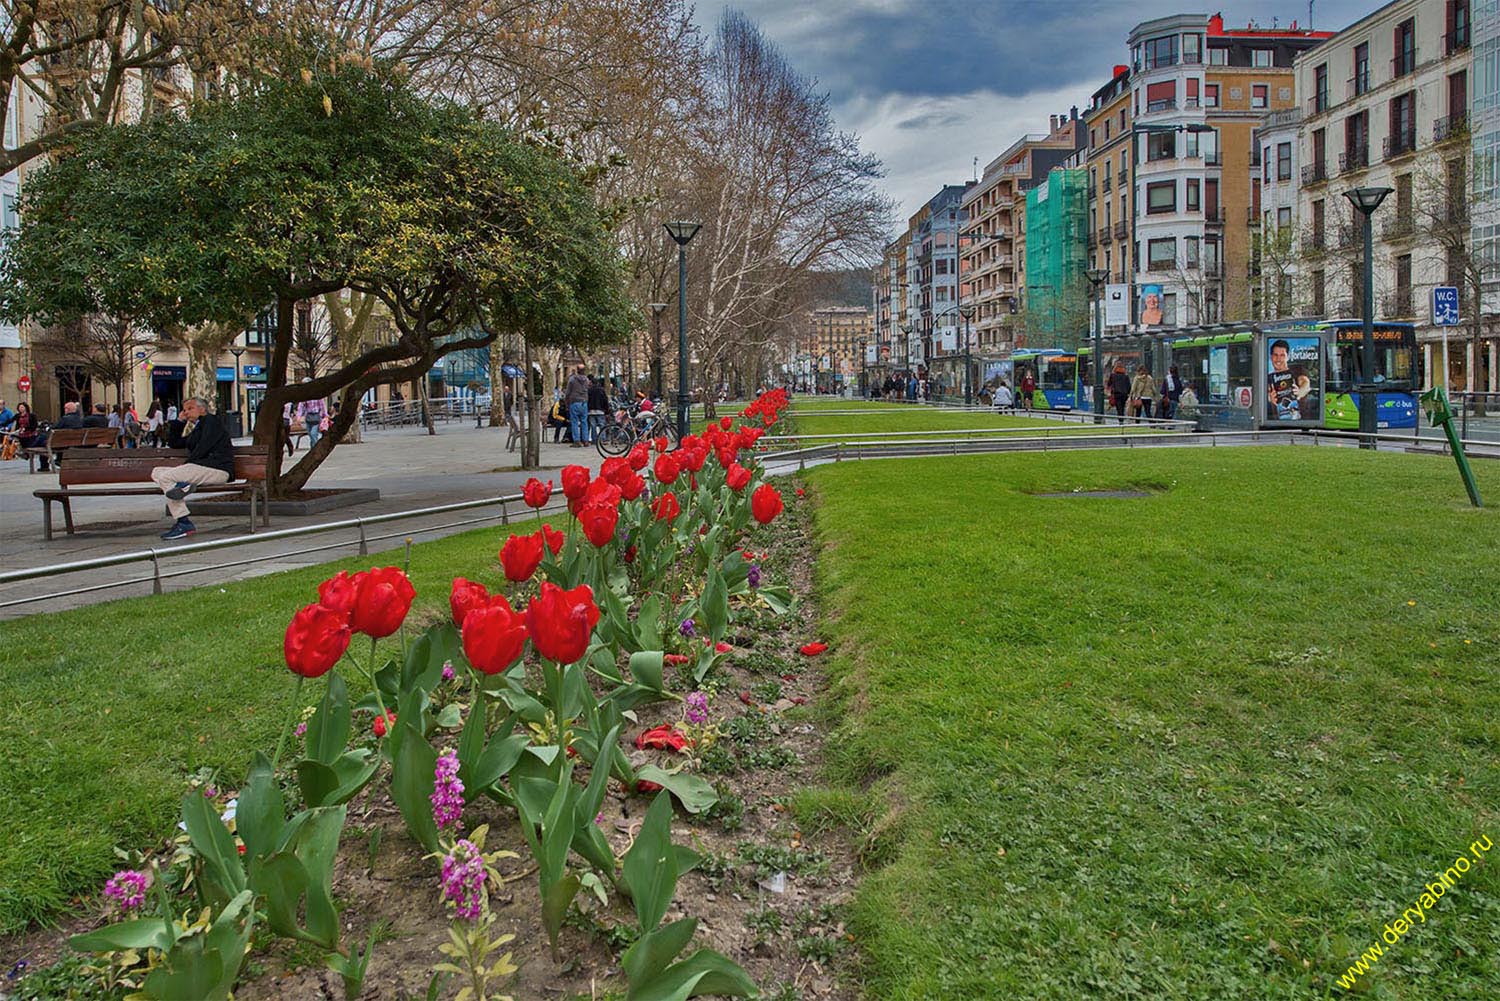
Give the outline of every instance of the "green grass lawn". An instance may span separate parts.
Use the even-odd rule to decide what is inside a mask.
[[[834,781],[870,790],[882,813],[865,846],[877,865],[860,888],[853,913],[869,999],[1300,999],[1346,995],[1335,979],[1374,943],[1388,950],[1359,984],[1359,996],[1410,999],[1500,998],[1500,865],[1476,866],[1395,946],[1381,941],[1382,930],[1478,837],[1500,838],[1500,513],[1470,509],[1450,459],[1306,448],[1010,455],[829,465],[810,472],[822,545],[817,579],[836,659]],[[1030,493],[1127,486],[1154,491],[1145,499],[1048,499]],[[1485,496],[1500,503],[1500,465],[1476,467]]]
[[[203,767],[223,769],[230,785],[243,775],[253,749],[274,747],[295,681],[283,665],[280,642],[295,608],[316,599],[315,585],[333,572],[401,562],[397,552],[150,598],[127,599],[72,611],[40,614],[4,624],[0,658],[0,743],[6,750],[0,789],[0,933],[49,915],[77,893],[96,891],[114,867],[113,847],[143,847],[171,827],[186,777]],[[509,532],[531,526],[481,530],[414,546],[410,571],[419,595],[413,617],[447,615],[451,578],[462,575],[494,585],[502,579],[494,556]],[[316,683],[306,688],[309,704],[321,693]],[[387,651],[400,649],[396,637],[381,642]],[[359,655],[368,653],[367,638],[357,637]],[[362,687],[357,673],[349,671],[350,685]]]
[[[802,435],[879,433],[1000,428],[1046,428],[1061,432],[1076,433],[1085,426],[1059,421],[982,412],[957,411],[920,406],[842,400],[842,405],[833,405],[828,401],[805,402],[799,397],[790,410],[792,432],[779,425],[771,430],[772,434],[796,433]],[[824,413],[833,410],[851,410],[859,413]]]

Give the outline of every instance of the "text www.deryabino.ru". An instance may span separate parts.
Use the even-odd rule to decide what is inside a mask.
[[[1427,914],[1448,889],[1452,889],[1473,864],[1482,862],[1484,854],[1493,848],[1490,837],[1486,836],[1470,845],[1470,856],[1459,856],[1451,866],[1437,875],[1436,882],[1426,884],[1425,891],[1411,907],[1402,912],[1401,916],[1386,925],[1381,935],[1385,943],[1393,945],[1419,921],[1425,923]],[[1369,972],[1386,952],[1378,940],[1358,958],[1337,981],[1342,987],[1352,990],[1360,977]],[[1407,920],[1414,916],[1416,920]]]

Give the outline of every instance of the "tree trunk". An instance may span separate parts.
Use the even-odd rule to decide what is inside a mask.
[[[489,419],[489,427],[500,427],[505,423],[504,402],[504,377],[501,371],[503,364],[503,348],[499,337],[490,346],[489,361],[490,412]]]
[[[317,444],[308,449],[294,467],[280,476],[278,485],[281,493],[276,496],[289,496],[303,489],[310,476],[329,456],[336,445],[347,443],[346,436],[351,430],[358,428],[359,401],[364,392],[351,385],[341,393],[339,414],[332,419],[329,431],[320,438]]]
[[[521,468],[530,470],[540,468],[539,456],[540,438],[538,404],[535,392],[531,346],[528,338],[523,337],[523,397],[525,404],[525,424],[522,448]]]
[[[431,410],[429,381],[424,374],[417,382],[417,388],[422,418],[428,434],[432,436],[437,435]]]
[[[284,390],[286,386],[286,373],[293,330],[293,314],[294,300],[280,296],[277,303],[277,324],[270,363],[266,376],[266,393],[258,409],[253,445],[268,449],[267,486],[269,497],[278,498],[285,496],[280,484],[282,461],[286,438],[282,417]]]

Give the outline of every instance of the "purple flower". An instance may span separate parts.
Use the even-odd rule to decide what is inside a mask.
[[[215,786],[209,785],[204,787],[203,794],[206,798],[216,798],[218,791]]]
[[[295,736],[299,738],[305,736],[307,729],[307,722],[302,722],[297,725],[294,731]]]
[[[757,565],[751,565],[747,572],[747,580],[748,586],[752,589],[756,589],[760,586],[761,578],[761,568]]]
[[[688,618],[680,622],[679,633],[684,637],[691,638],[696,636],[696,625],[694,619]]]
[[[105,895],[116,902],[123,913],[139,909],[144,903],[147,878],[144,873],[133,870],[121,870],[108,880],[105,887]]]
[[[437,759],[434,771],[435,787],[430,797],[435,822],[440,829],[456,828],[460,825],[464,803],[463,795],[464,785],[458,776],[459,762],[456,752],[450,749],[443,752]]]
[[[708,720],[707,703],[707,696],[702,691],[695,691],[685,696],[685,718],[690,724],[699,725],[704,723]]]
[[[473,843],[465,839],[457,841],[450,853],[443,858],[441,869],[442,897],[453,904],[457,918],[476,921],[482,913],[484,901],[484,888],[487,875],[485,863],[481,853]]]
[[[602,826],[604,822],[604,816],[601,810],[596,815],[594,819],[594,824]]]
[[[451,659],[444,662],[442,669],[441,676],[443,681],[451,681],[455,676],[455,674]]]

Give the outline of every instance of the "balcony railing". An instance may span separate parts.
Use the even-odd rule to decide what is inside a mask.
[[[1175,269],[1177,265],[1175,260],[1163,260],[1159,261],[1149,261],[1147,270],[1151,272],[1171,271]]]
[[[1128,177],[1128,171],[1125,169],[1120,169],[1117,173],[1116,178],[1118,183],[1123,186],[1127,183]]]
[[[1358,146],[1345,151],[1339,155],[1339,169],[1341,173],[1362,169],[1368,166],[1368,146]]]
[[[1109,226],[1099,227],[1097,234],[1098,243],[1104,243],[1109,241],[1110,239],[1111,230]]]
[[[1403,318],[1408,318],[1414,315],[1412,308],[1412,291],[1409,287],[1388,294],[1383,298],[1382,309],[1383,316],[1388,319]]]
[[[1120,221],[1115,223],[1113,232],[1116,239],[1123,239],[1127,238],[1129,231],[1129,227],[1127,221]]]
[[[1468,115],[1464,112],[1435,120],[1433,133],[1435,142],[1442,142],[1452,139],[1460,139],[1467,138],[1469,133]]]
[[[1184,98],[1183,105],[1183,109],[1196,109],[1200,108],[1201,104],[1200,98],[1195,96],[1189,96]]]
[[[1303,165],[1301,169],[1301,184],[1306,185],[1327,180],[1326,161],[1318,160],[1312,163]]]
[[[1097,247],[1099,241],[1095,230],[1090,229],[1087,234],[1087,245],[1089,249],[1093,249]]]
[[[1397,133],[1387,137],[1383,142],[1383,159],[1390,160],[1414,152],[1416,148],[1416,138],[1415,129],[1410,131]]]
[[[1221,206],[1216,208],[1205,208],[1203,212],[1205,223],[1210,224],[1223,224],[1225,221],[1225,209]]]
[[[1112,187],[1112,176],[1107,172],[1106,172],[1102,182],[1102,189],[1105,193],[1111,191]]]
[[[1166,98],[1153,101],[1148,101],[1145,109],[1147,113],[1153,113],[1177,109],[1177,103],[1175,98]]]
[[[1401,77],[1414,72],[1416,65],[1416,54],[1414,49],[1399,53],[1391,62],[1392,72],[1392,77]]]
[[[1247,206],[1246,211],[1246,223],[1250,226],[1258,226],[1260,223],[1260,213],[1252,206]]]
[[[1215,150],[1204,155],[1205,165],[1209,167],[1217,167],[1222,165],[1222,155],[1219,151]]]
[[[1398,213],[1393,217],[1382,222],[1381,233],[1382,239],[1389,240],[1397,240],[1411,237],[1414,232],[1414,221],[1413,216],[1409,213]]]
[[[1443,35],[1443,50],[1445,55],[1451,55],[1469,49],[1471,44],[1469,27],[1465,27]]]
[[[1325,90],[1316,93],[1308,99],[1308,112],[1310,115],[1323,113],[1330,108],[1329,93]]]

